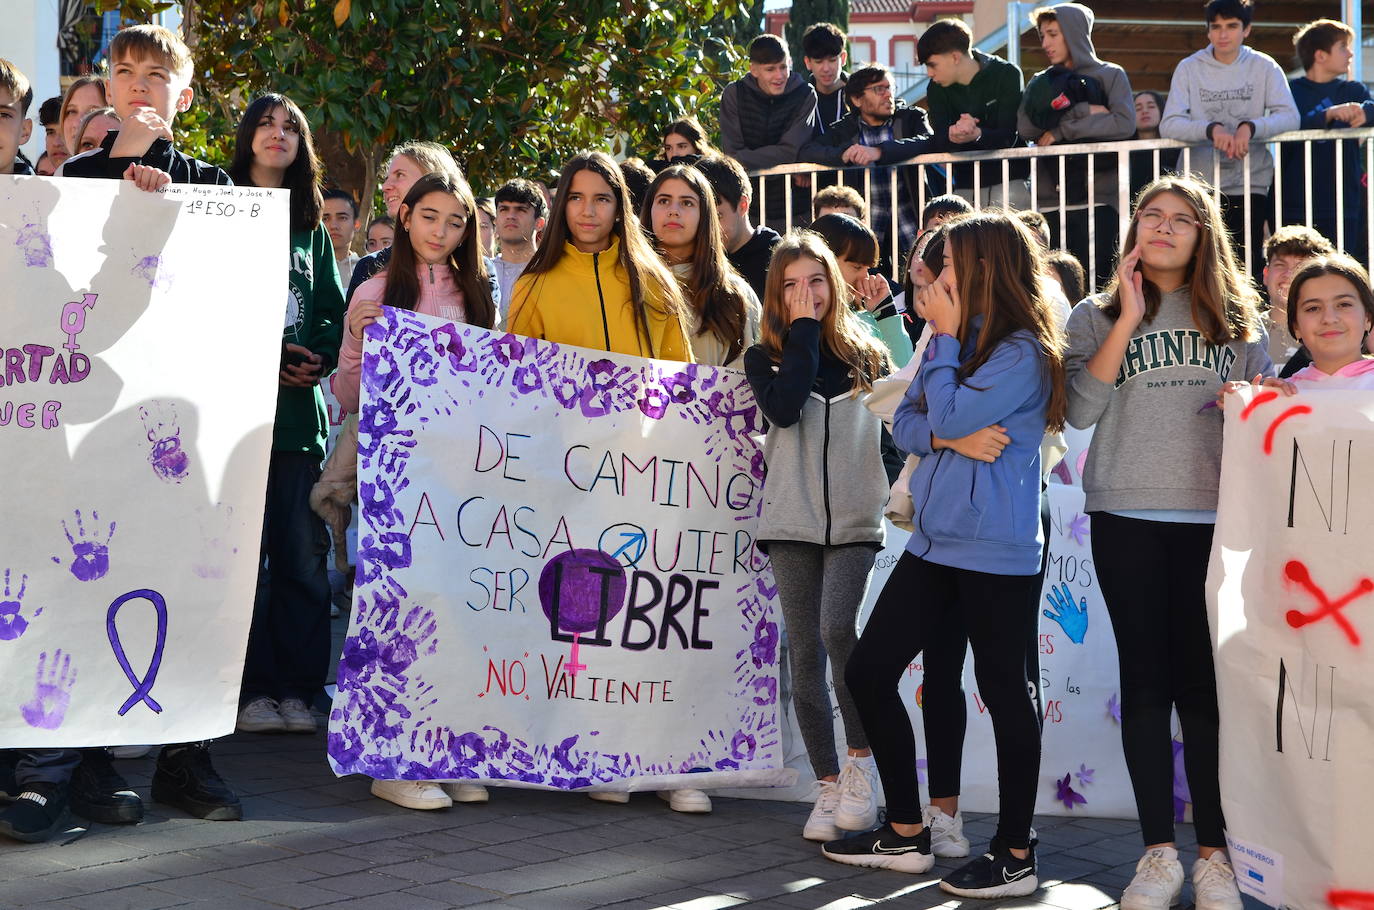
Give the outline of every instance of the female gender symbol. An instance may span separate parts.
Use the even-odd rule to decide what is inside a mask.
[[[165,599],[159,593],[146,589],[139,589],[122,595],[111,603],[107,615],[107,635],[119,665],[135,689],[117,712],[122,717],[137,703],[144,702],[154,713],[162,713],[162,706],[149,695],[159,670],[165,644],[168,618]],[[140,680],[132,669],[122,646],[116,623],[116,617],[121,607],[127,602],[136,599],[148,600],[155,610],[157,621],[156,638],[150,663],[144,677]]]

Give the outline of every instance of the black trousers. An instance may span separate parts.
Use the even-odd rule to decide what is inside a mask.
[[[1144,842],[1149,845],[1174,841],[1172,711],[1177,709],[1184,740],[1183,756],[1191,796],[1197,840],[1200,846],[1226,847],[1219,789],[1219,717],[1213,655],[1205,599],[1205,583],[1214,525],[1158,522],[1096,512],[1091,514],[1093,558],[1117,642],[1120,670],[1123,751],[1134,791]]]
[[[309,493],[320,475],[320,459],[305,453],[272,452],[270,462],[257,587],[248,642],[241,699],[245,703],[261,695],[276,699],[296,697],[308,703],[325,683],[330,663],[330,588],[326,572],[327,534],[322,520],[309,507]]]
[[[976,684],[992,718],[997,753],[1000,815],[997,835],[1010,847],[1028,847],[1040,762],[1040,723],[1026,681],[1026,640],[1036,616],[1031,592],[1037,585],[1037,576],[996,575],[935,564],[907,552],[902,555],[882,591],[844,674],[875,756],[886,797],[889,821],[913,825],[922,821],[913,731],[897,685],[911,660],[962,615],[974,653]]]
[[[955,797],[961,794],[961,768],[967,720],[967,702],[963,684],[963,667],[969,639],[961,615],[954,614],[942,619],[928,639],[922,656],[921,711],[927,755],[927,771],[929,794],[932,799]],[[1027,685],[1035,704],[1037,720],[1043,729],[1044,708],[1039,665],[1039,634],[1040,598],[1048,562],[1050,514],[1047,495],[1041,494],[1041,517],[1045,543],[1040,570],[1030,591],[1031,615],[1025,655]]]

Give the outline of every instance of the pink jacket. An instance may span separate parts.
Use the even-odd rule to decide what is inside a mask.
[[[421,292],[415,307],[415,312],[460,322],[467,322],[463,291],[455,284],[450,269],[420,264],[417,268]],[[359,407],[362,341],[345,328],[342,345],[339,354],[334,391],[341,405],[349,412],[357,412]],[[388,271],[383,271],[359,285],[354,293],[350,304],[362,301],[382,302]]]

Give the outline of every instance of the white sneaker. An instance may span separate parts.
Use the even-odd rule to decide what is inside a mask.
[[[314,716],[301,698],[286,698],[281,701],[278,707],[278,712],[284,724],[284,728],[287,732],[298,733],[315,733],[317,729],[317,723]]]
[[[1120,904],[1121,910],[1164,910],[1178,904],[1184,879],[1184,871],[1175,848],[1164,846],[1148,850],[1138,863],[1136,873],[1130,884],[1124,891]]]
[[[822,843],[837,840],[842,836],[835,822],[835,817],[839,799],[839,787],[837,782],[819,780],[819,794],[803,829],[803,837],[808,840]]]
[[[429,781],[373,780],[370,791],[373,795],[406,808],[421,810],[430,810],[446,808],[452,806],[452,800],[439,785]]]
[[[263,733],[268,732],[283,732],[288,728],[278,709],[278,704],[275,700],[265,697],[256,697],[242,708],[237,717],[236,729],[241,732]]]
[[[489,794],[486,787],[479,784],[463,781],[449,782],[442,784],[443,789],[456,803],[486,803],[489,799]]]
[[[132,759],[144,757],[154,750],[154,746],[150,745],[133,745],[129,746],[115,746],[108,748],[112,758],[119,759]]]
[[[703,790],[687,788],[685,789],[663,790],[658,791],[659,797],[667,801],[673,811],[684,813],[709,813],[713,810],[710,798]]]
[[[1235,877],[1234,871],[1225,854],[1219,852],[1206,859],[1199,858],[1193,865],[1192,874],[1196,910],[1241,910],[1242,903]]]
[[[926,805],[922,811],[924,826],[931,830],[931,842],[932,854],[938,857],[959,858],[969,856],[970,842],[962,833],[962,815],[957,812],[952,817],[933,805]]]
[[[868,831],[877,824],[877,799],[874,785],[877,772],[875,760],[871,756],[863,757],[850,756],[841,770],[838,779],[838,797],[834,823],[838,828],[851,831]]]
[[[629,802],[630,794],[625,791],[589,791],[587,794],[589,798],[598,801],[616,804],[625,804]]]

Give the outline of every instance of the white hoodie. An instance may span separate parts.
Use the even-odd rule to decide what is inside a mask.
[[[1299,127],[1299,115],[1282,68],[1268,55],[1243,45],[1235,61],[1227,65],[1217,61],[1210,46],[1187,57],[1175,68],[1160,129],[1161,137],[1206,145],[1192,150],[1188,169],[1213,183],[1215,150],[1207,136],[1207,127],[1214,122],[1227,132],[1234,132],[1242,121],[1254,124],[1253,140],[1262,140]],[[1246,157],[1237,159],[1220,158],[1220,191],[1230,196],[1244,193],[1244,166],[1249,159],[1251,194],[1267,194],[1273,180],[1273,160],[1266,146],[1252,140]]]

